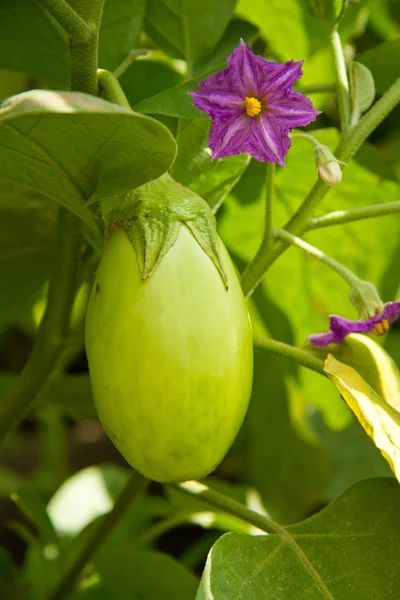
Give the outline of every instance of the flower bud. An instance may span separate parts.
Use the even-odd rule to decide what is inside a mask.
[[[317,171],[320,178],[329,186],[334,186],[340,183],[342,178],[342,174],[340,164],[344,165],[346,164],[340,161],[335,157],[327,146],[321,144],[317,144],[314,149],[314,154],[317,166]]]
[[[318,175],[326,184],[330,186],[334,186],[340,183],[342,178],[342,172],[340,167],[338,163],[334,161],[330,161],[324,165],[320,166],[318,170]]]
[[[370,282],[358,279],[351,287],[350,290],[350,299],[354,306],[358,309],[361,319],[364,320],[369,319],[381,311],[384,305],[383,301],[380,298],[376,287]]]

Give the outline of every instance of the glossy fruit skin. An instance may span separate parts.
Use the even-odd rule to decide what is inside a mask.
[[[228,275],[229,287],[227,292],[216,268],[185,225],[181,225],[177,240],[150,278],[142,280],[135,250],[125,232],[120,228],[113,233],[105,249],[91,294],[86,321],[86,347],[94,398],[101,422],[113,442],[129,463],[145,476],[160,482],[181,481],[203,477],[215,469],[231,445],[243,421],[251,392],[253,361],[252,331],[245,301],[235,269],[224,246],[220,241],[221,257]]]

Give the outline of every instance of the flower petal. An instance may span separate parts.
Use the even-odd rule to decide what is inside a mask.
[[[274,73],[264,80],[261,91],[262,95],[267,94],[267,105],[279,98],[283,98],[292,92],[292,88],[294,84],[302,75],[302,65],[305,60],[297,61],[292,60],[286,63],[277,65],[278,64],[271,63],[274,68]]]
[[[266,69],[269,74],[268,65],[271,64],[261,57],[253,53],[250,47],[241,40],[239,45],[228,58],[228,68],[227,72],[229,77],[230,85],[237,90],[242,97],[251,96],[258,98],[262,95],[261,90],[261,82],[265,79]]]
[[[397,302],[390,302],[386,303],[383,310],[381,314],[382,320],[381,318],[382,321],[386,319],[391,324],[395,321],[400,318],[400,301],[395,301]]]
[[[248,151],[251,155],[261,161],[267,161],[279,164],[284,167],[284,158],[290,146],[291,142],[287,132],[277,125],[272,116],[264,111],[258,119],[252,119],[251,136],[249,143],[251,148]]]
[[[307,338],[311,343],[317,346],[323,347],[331,343],[341,344],[349,333],[362,333],[366,334],[372,332],[377,324],[383,323],[386,320],[391,324],[400,317],[400,301],[386,303],[382,311],[369,319],[356,321],[349,320],[335,315],[331,315],[329,320],[330,332],[312,335]]]
[[[306,340],[309,341],[314,345],[320,347],[325,347],[330,344],[337,343],[341,343],[337,339],[334,333],[330,332],[323,333],[310,335]]]
[[[230,85],[226,70],[221,72],[210,75],[205,81],[200,83],[196,91],[188,93],[192,96],[195,106],[210,115],[211,117],[225,115],[231,111],[244,111],[243,100],[239,94]]]
[[[281,125],[290,129],[301,126],[305,126],[316,119],[317,115],[322,112],[315,110],[312,103],[307,97],[300,93],[290,93],[286,98],[276,99],[273,103],[268,102],[268,111],[272,112],[274,117],[281,123]]]
[[[249,126],[248,122],[250,118],[242,112],[240,114],[224,119],[214,119],[211,128],[209,138],[209,145],[213,152],[212,159],[236,155],[247,151],[247,142],[249,135]]]

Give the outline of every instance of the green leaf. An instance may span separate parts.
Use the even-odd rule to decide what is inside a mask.
[[[243,154],[222,159],[211,160],[211,152],[208,147],[209,122],[197,119],[193,120],[183,119],[179,123],[177,136],[178,152],[175,162],[171,170],[171,174],[175,179],[195,192],[205,200],[214,209],[218,208],[230,191],[237,183],[249,162],[251,156]]]
[[[390,600],[397,597],[399,582],[397,574],[397,557],[400,550],[400,488],[394,480],[381,478],[363,481],[349,489],[339,498],[322,511],[303,522],[287,528],[288,536],[283,539],[274,534],[254,537],[234,533],[225,535],[215,543],[209,555],[196,600],[228,600],[237,599],[256,600],[267,598],[283,600],[302,598],[309,600],[373,600],[377,598]]]
[[[221,37],[229,22],[235,6],[236,0],[204,0],[200,2],[194,2],[190,0],[147,0],[145,30],[152,39],[167,53],[176,58],[183,58],[191,64],[195,64],[210,53]]]
[[[332,382],[336,386],[347,403],[354,413],[366,432],[373,440],[375,444],[381,451],[391,467],[396,477],[400,482],[400,413],[398,409],[400,405],[400,379],[398,375],[395,383],[397,390],[390,390],[391,396],[386,401],[380,397],[353,368],[337,360],[330,354],[325,363],[325,370]]]
[[[146,0],[106,0],[100,29],[99,48],[99,67],[112,71],[124,60],[131,50],[138,47],[140,35],[143,28]]]
[[[22,179],[19,174],[15,171],[16,182],[5,180],[1,181],[0,214],[0,299],[0,323],[10,323],[28,319],[35,301],[39,299],[50,272],[55,241],[56,217],[56,205],[36,191],[20,185],[17,179]],[[3,173],[7,170],[3,162]],[[7,178],[11,173],[11,169],[8,169]]]
[[[332,458],[332,476],[327,498],[330,501],[336,498],[351,486],[364,479],[376,477],[394,477],[388,464],[369,436],[366,435],[353,414],[351,422],[345,429],[338,431],[333,431],[328,428],[319,414],[315,413],[311,419],[312,425]]]
[[[0,66],[9,69],[26,73],[55,82],[65,87],[69,85],[67,37],[65,33],[45,10],[35,2],[28,0],[2,0],[0,8]]]
[[[199,63],[195,64],[194,75],[208,72],[226,62],[228,57],[239,44],[240,38],[250,45],[255,39],[259,29],[254,25],[244,20],[234,18],[229,24],[222,37],[210,55],[208,55]]]
[[[113,589],[127,591],[139,600],[152,600],[159,598],[165,600],[193,600],[198,586],[198,579],[192,573],[170,556],[158,552],[138,551],[127,542],[118,548],[101,549],[95,559],[95,565],[104,583]]]
[[[326,44],[326,36],[319,22],[306,12],[298,0],[253,0],[239,0],[236,10],[237,14],[257,26],[261,34],[270,45],[272,53],[281,61],[304,59],[313,51]]]
[[[389,162],[387,157],[387,153],[383,154],[381,150],[374,144],[366,142],[357,153],[355,158],[356,162],[369,171],[376,174],[383,180],[389,180],[398,182],[400,178],[393,167]]]
[[[197,88],[199,82],[204,80],[210,73],[204,73],[192,79],[137,103],[132,107],[135,111],[148,114],[158,114],[172,117],[196,119],[205,119],[209,122],[208,115],[194,106],[192,98],[187,93],[193,91]],[[223,64],[216,67],[212,72],[224,69],[227,65]]]
[[[121,85],[131,106],[133,106],[164,91],[177,85],[181,82],[182,76],[165,63],[144,59],[142,60],[135,60],[131,66],[125,71],[119,79]]]
[[[357,61],[367,67],[370,71],[374,79],[377,93],[382,94],[400,77],[400,37],[383,43],[368,50],[357,57]]]
[[[116,201],[121,194],[159,176],[169,168],[175,156],[175,143],[167,129],[157,121],[134,113],[111,103],[81,93],[65,92],[31,91],[7,100],[0,110],[0,180],[15,183],[20,189],[38,192],[66,207],[79,217],[99,236],[99,226],[90,210],[84,205],[89,196],[94,201],[106,198]]]
[[[352,122],[353,124],[357,123],[361,114],[367,110],[373,103],[375,96],[375,86],[373,77],[369,69],[359,62],[353,62],[351,66],[350,75],[350,87],[353,113],[352,116]]]

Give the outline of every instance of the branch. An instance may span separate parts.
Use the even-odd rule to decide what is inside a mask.
[[[400,212],[400,201],[399,201],[369,206],[350,210],[336,211],[312,219],[308,227],[309,230],[325,227],[372,218],[394,214]]]
[[[275,340],[255,336],[253,342],[255,348],[284,358],[295,364],[305,367],[325,376],[324,367],[324,362],[306,350]]]

